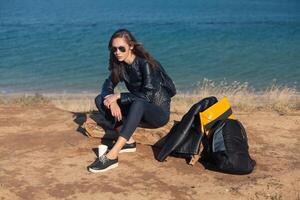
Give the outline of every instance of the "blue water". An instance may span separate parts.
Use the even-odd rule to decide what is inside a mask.
[[[4,93],[19,92],[96,92],[100,90],[103,81],[108,75],[108,55],[107,44],[112,33],[119,28],[126,28],[132,31],[138,40],[142,42],[152,55],[161,62],[174,80],[179,90],[191,89],[205,78],[218,82],[224,79],[228,82],[236,81],[245,82],[259,90],[269,86],[276,80],[276,84],[296,87],[299,91],[300,81],[300,0],[253,0],[249,1],[241,0],[185,0],[154,0],[148,1],[128,0],[124,1],[114,0],[107,1],[101,0],[56,0],[42,1],[0,0],[0,92]]]

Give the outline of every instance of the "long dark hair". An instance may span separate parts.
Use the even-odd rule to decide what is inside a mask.
[[[118,38],[124,38],[128,45],[133,47],[132,52],[137,56],[146,59],[151,67],[155,68],[157,63],[156,62],[154,58],[146,51],[142,44],[138,42],[131,32],[126,29],[119,29],[112,35],[108,45],[108,48],[110,52],[109,65],[108,69],[111,71],[112,79],[114,83],[116,83],[120,82],[122,76],[122,72],[124,63],[117,60],[113,52],[111,51],[113,39]]]

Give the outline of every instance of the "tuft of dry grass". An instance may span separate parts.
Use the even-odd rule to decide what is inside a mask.
[[[172,98],[171,111],[174,114],[180,115],[184,113],[195,103],[208,96],[215,96],[219,99],[225,96],[227,96],[235,112],[236,111],[252,111],[256,110],[271,111],[276,111],[283,114],[291,111],[300,110],[300,97],[299,93],[295,88],[291,88],[284,86],[279,86],[273,83],[269,88],[260,91],[256,91],[247,84],[249,83],[241,83],[236,81],[231,83],[224,81],[218,83],[205,79],[192,91],[188,92],[183,92],[179,91],[177,95]],[[94,101],[95,97],[99,94],[93,93],[82,93],[72,94],[66,93],[64,94],[36,94],[12,95],[8,97],[0,95],[0,104],[8,104],[10,103],[22,105],[29,105],[50,103],[61,109],[74,112],[88,112],[97,110]],[[116,91],[119,92],[124,89],[117,88]]]
[[[69,111],[74,112],[90,112],[95,110],[98,108],[96,108],[94,100],[97,95],[98,94],[73,94],[71,95],[66,94],[62,95],[57,95],[47,97],[50,98],[53,105],[60,109]]]
[[[255,110],[276,111],[284,113],[300,109],[300,96],[298,91],[294,88],[289,88],[291,87],[277,85],[274,83],[269,87],[264,90],[259,91],[255,91],[255,89],[249,86],[247,82],[243,83],[236,81],[229,83],[225,81],[221,81],[220,84],[207,79],[204,79],[202,83],[200,83],[196,89],[184,95],[186,96],[190,96],[195,100],[204,98],[210,96],[215,96],[219,99],[225,96],[227,96],[233,108],[240,111],[251,111]],[[184,101],[184,99],[181,100]]]
[[[13,104],[23,106],[28,106],[44,104],[48,104],[50,103],[50,99],[39,93],[36,93],[32,94],[15,94],[9,95],[3,96],[5,95],[0,95],[0,105],[8,105]]]

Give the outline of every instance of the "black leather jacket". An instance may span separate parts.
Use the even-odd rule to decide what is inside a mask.
[[[190,108],[188,112],[184,114],[181,120],[173,126],[168,134],[154,145],[157,146],[162,146],[156,157],[156,160],[163,161],[172,153],[183,156],[189,156],[197,154],[200,149],[200,143],[202,139],[203,134],[199,128],[200,126],[199,112],[201,112],[205,110],[214,104],[218,101],[216,97],[211,96],[203,99],[196,103]]]
[[[132,64],[125,64],[122,73],[122,77],[121,81],[124,81],[127,88],[129,92],[122,92],[120,96],[121,96],[120,100],[121,104],[127,104],[133,102],[137,98],[142,98],[148,102],[153,103],[160,106],[163,105],[170,105],[171,97],[161,83],[162,81],[161,76],[159,72],[159,68],[155,69],[151,68],[147,60],[136,56]],[[101,95],[104,98],[106,95],[114,93],[114,89],[117,85],[113,83],[111,75],[103,83]]]

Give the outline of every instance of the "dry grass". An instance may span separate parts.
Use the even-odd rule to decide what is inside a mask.
[[[49,99],[43,95],[38,93],[34,93],[36,94],[16,94],[6,95],[0,94],[0,105],[7,105],[14,104],[22,106],[27,106],[43,104],[47,104],[51,103]]]
[[[197,89],[189,93],[185,94],[185,96],[189,96],[196,100],[204,98],[208,96],[215,96],[219,99],[225,96],[227,96],[232,105],[232,107],[240,111],[266,110],[268,111],[273,110],[283,113],[291,111],[300,109],[300,97],[299,93],[295,88],[291,88],[284,86],[276,85],[275,83],[266,89],[261,91],[256,91],[249,86],[247,82],[242,83],[235,81],[231,83],[227,83],[226,81],[222,81],[218,84],[210,80],[204,79],[203,82],[198,85]],[[181,100],[184,101],[184,99]]]
[[[255,91],[253,88],[249,87],[247,83],[233,82],[229,84],[224,81],[217,84],[214,82],[206,79],[198,85],[196,89],[190,92],[179,92],[172,100],[171,111],[176,114],[181,114],[186,112],[190,107],[192,105],[202,99],[209,96],[215,96],[219,99],[226,95],[235,111],[251,111],[255,110],[276,111],[284,114],[296,110],[300,110],[300,97],[299,93],[296,89],[283,86],[279,86],[274,84],[270,87],[262,91]],[[31,105],[45,103],[50,103],[61,109],[76,112],[87,112],[96,110],[94,99],[98,94],[93,94],[79,93],[77,94],[44,94],[10,95],[8,96],[0,95],[0,104],[10,104]],[[122,91],[118,87],[116,91]]]
[[[62,95],[49,95],[47,96],[56,107],[62,109],[62,110],[66,110],[74,112],[89,112],[97,109],[96,108],[94,101],[94,100],[97,95],[98,94],[64,94]]]

